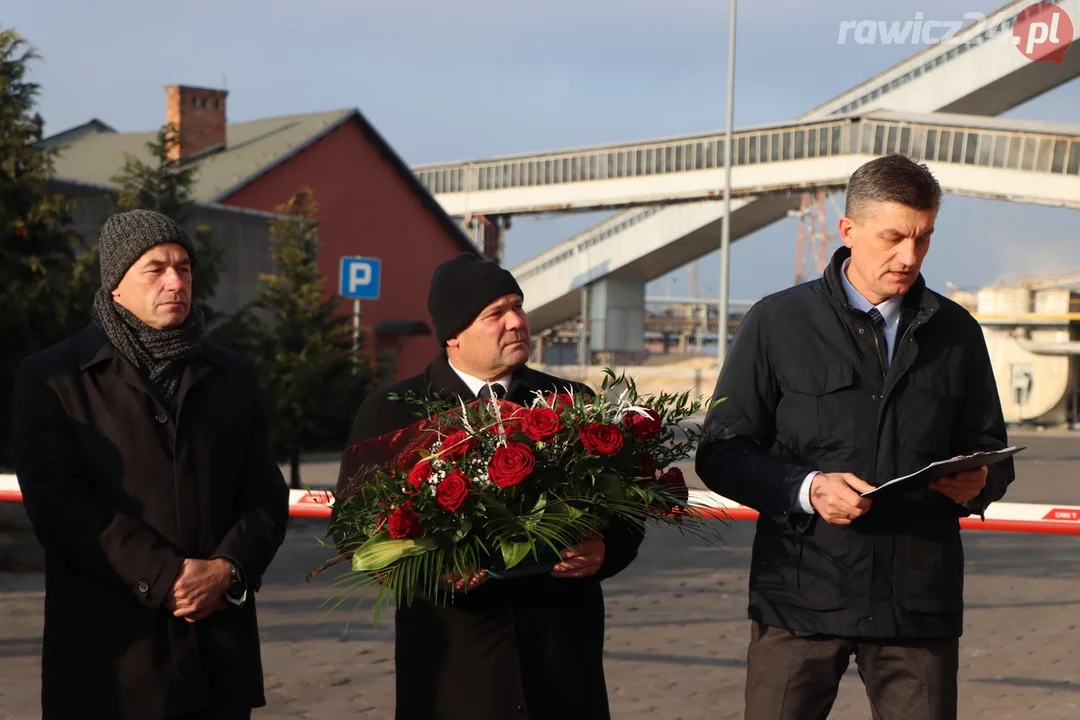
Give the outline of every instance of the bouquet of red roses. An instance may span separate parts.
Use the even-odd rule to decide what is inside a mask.
[[[688,490],[680,470],[672,465],[689,457],[701,437],[701,428],[685,422],[704,408],[688,394],[639,397],[633,383],[607,370],[601,394],[539,393],[525,405],[490,398],[451,406],[413,397],[405,400],[425,406],[426,418],[401,431],[349,448],[344,460],[349,480],[336,503],[328,532],[352,567],[345,580],[350,589],[379,587],[374,619],[392,595],[396,607],[409,603],[419,593],[443,603],[454,594],[440,580],[455,573],[462,578],[483,568],[494,579],[551,571],[562,551],[617,521],[643,526],[649,521],[707,534],[706,521],[687,510]]]

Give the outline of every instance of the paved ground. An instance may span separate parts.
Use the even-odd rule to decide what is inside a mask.
[[[678,536],[648,538],[639,561],[629,571],[605,584],[608,612],[606,669],[615,719],[640,720],[652,717],[688,720],[741,717],[746,639],[745,590],[752,526],[744,523],[728,528],[723,547],[710,547]],[[972,532],[965,535],[968,550],[967,631],[962,645],[961,718],[1072,720],[1080,717],[1080,559],[1076,537]],[[374,630],[362,607],[346,632],[347,608],[329,613],[322,605],[329,591],[327,582],[304,583],[303,575],[326,556],[315,542],[322,532],[318,522],[295,522],[259,596],[270,707],[256,713],[257,719],[392,717],[392,631],[386,626]],[[37,683],[42,601],[41,577],[33,574],[0,574],[0,720],[38,717]],[[1048,434],[1015,437],[1030,448],[1019,462],[1020,477],[1007,498],[1014,501],[1080,504],[1080,442],[1070,437]],[[866,699],[854,670],[847,675],[831,719],[860,720],[869,717]],[[316,483],[317,465],[305,480]]]

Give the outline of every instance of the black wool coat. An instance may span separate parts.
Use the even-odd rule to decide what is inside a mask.
[[[483,585],[443,606],[418,598],[411,606],[396,610],[396,720],[551,720],[574,717],[604,720],[610,716],[602,661],[605,623],[601,581],[623,570],[636,558],[643,534],[617,522],[606,533],[605,559],[598,573],[589,578],[559,579],[547,575],[501,580],[490,579]],[[351,445],[416,423],[418,406],[387,398],[392,392],[402,396],[410,392],[468,399],[476,397],[451,367],[444,352],[421,373],[368,397],[359,408],[349,441]],[[505,399],[520,403],[528,402],[536,391],[592,393],[586,386],[523,367],[515,371]]]
[[[751,309],[740,326],[719,377],[714,395],[726,398],[706,416],[710,439],[699,446],[695,469],[706,485],[720,494],[759,510],[750,575],[750,616],[768,625],[835,636],[917,640],[960,637],[963,627],[964,556],[959,521],[1003,497],[1016,472],[1011,459],[989,467],[985,489],[964,506],[931,488],[873,500],[869,512],[847,526],[826,523],[820,516],[793,511],[800,486],[810,471],[852,473],[874,486],[915,471],[929,463],[962,454],[1007,447],[1008,439],[992,367],[980,325],[964,308],[925,287],[921,276],[905,297],[891,365],[887,362],[885,337],[866,314],[849,306],[840,273],[851,251],[841,247],[821,278],[763,299]]]
[[[17,369],[15,395],[16,470],[26,509],[46,555],[46,591],[42,665],[42,718],[108,718],[116,720],[155,720],[205,709],[247,709],[265,704],[254,593],[285,535],[288,515],[288,489],[269,448],[266,416],[253,366],[241,356],[209,344],[186,367],[179,388],[175,415],[167,412],[151,386],[95,326],[23,360]],[[207,559],[219,556],[230,558],[242,568],[248,585],[247,602],[193,623],[174,617],[162,604],[185,558]]]

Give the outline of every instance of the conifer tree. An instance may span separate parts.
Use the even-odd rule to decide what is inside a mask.
[[[47,183],[53,172],[54,152],[40,148],[44,120],[35,110],[40,87],[27,79],[30,63],[40,58],[18,31],[0,26],[0,289],[0,462],[0,466],[11,463],[10,445],[14,368],[23,357],[53,344],[88,324],[94,278],[88,276],[94,266],[80,255],[82,240],[71,228],[73,202],[48,190]]]
[[[354,350],[350,316],[339,313],[335,298],[324,298],[324,280],[318,269],[318,232],[317,209],[309,190],[301,190],[276,210],[289,218],[271,222],[271,253],[276,273],[263,275],[248,329],[250,353],[259,370],[260,380],[266,392],[273,440],[278,457],[289,457],[291,487],[300,488],[299,460],[301,453],[315,449],[321,440],[347,433],[355,410],[374,382],[385,372],[362,340]]]

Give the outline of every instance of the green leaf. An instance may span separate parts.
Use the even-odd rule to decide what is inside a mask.
[[[581,509],[570,503],[561,502],[548,505],[545,512],[548,518],[556,518],[562,521],[567,525],[583,517],[584,513]]]
[[[547,504],[547,498],[545,493],[540,493],[536,503],[533,508],[531,512],[540,512],[544,509]]]
[[[601,493],[611,500],[621,500],[625,498],[625,491],[622,482],[618,476],[610,473],[604,473],[595,477],[594,485],[597,491]]]
[[[470,519],[466,519],[461,524],[459,528],[454,533],[451,544],[455,544],[463,540],[472,532],[473,524]]]
[[[532,543],[527,541],[516,541],[500,540],[500,548],[503,556],[505,567],[508,570],[520,563],[532,551],[533,547]]]
[[[436,548],[435,541],[429,538],[409,539],[392,539],[385,532],[371,538],[355,551],[353,556],[352,567],[355,572],[368,572],[381,569],[403,558],[422,554]]]

